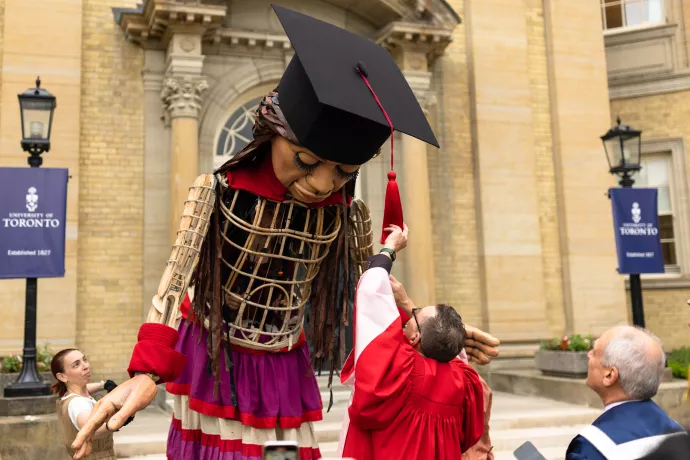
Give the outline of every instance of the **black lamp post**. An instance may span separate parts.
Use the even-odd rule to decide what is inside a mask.
[[[618,175],[620,179],[619,184],[625,188],[634,186],[632,175],[640,170],[641,138],[642,132],[626,125],[621,125],[620,117],[617,117],[617,126],[609,129],[607,133],[601,137],[609,163],[610,173]],[[641,282],[639,274],[629,274],[633,320],[633,324],[645,328]]]
[[[36,81],[36,87],[27,90],[18,96],[20,107],[22,127],[22,138],[21,145],[23,150],[29,153],[28,164],[32,167],[40,167],[42,163],[41,154],[49,151],[53,114],[56,104],[56,98],[46,90],[40,88],[40,76]],[[50,387],[41,380],[36,364],[36,329],[37,307],[37,278],[26,278],[25,320],[24,342],[21,372],[17,380],[4,388],[4,397],[11,397],[45,396],[50,394]]]

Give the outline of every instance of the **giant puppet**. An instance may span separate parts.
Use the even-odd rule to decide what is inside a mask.
[[[168,459],[260,458],[264,441],[279,439],[299,441],[301,459],[321,458],[312,423],[322,418],[322,402],[313,367],[330,366],[331,375],[344,360],[345,329],[356,283],[374,243],[367,206],[352,197],[359,167],[375,156],[394,129],[439,146],[423,112],[396,63],[382,47],[342,29],[293,11],[273,6],[296,52],[275,91],[264,97],[257,110],[252,143],[212,174],[200,176],[191,188],[173,250],[146,323],[141,327],[128,371],[132,377],[102,401],[76,440],[77,459],[87,451],[91,432],[113,414],[108,429],[120,428],[128,416],[148,405],[155,394],[155,383],[165,382],[176,400],[168,441]],[[387,198],[386,220],[403,218],[395,192]],[[467,344],[480,360],[487,358],[475,344]],[[491,337],[477,331],[478,342]],[[311,358],[304,333],[312,347]]]

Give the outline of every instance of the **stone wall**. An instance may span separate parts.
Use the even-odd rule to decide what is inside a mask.
[[[134,7],[137,1],[85,0],[84,4],[80,162],[81,166],[79,260],[77,334],[77,344],[90,358],[97,379],[107,377],[123,379],[142,318],[143,213],[144,205],[144,130],[143,109],[144,97],[142,77],[144,51],[125,39],[122,32],[113,20],[112,7]]]

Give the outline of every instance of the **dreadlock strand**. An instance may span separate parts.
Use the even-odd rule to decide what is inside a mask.
[[[350,251],[349,244],[349,211],[346,204],[347,196],[343,187],[342,198],[342,202],[344,237],[343,263],[344,269],[342,299],[342,304],[339,329],[340,329],[340,337],[338,355],[338,368],[342,365],[345,359],[346,335],[346,326],[348,322],[349,284],[349,277],[350,273],[349,260]]]
[[[211,311],[210,314],[213,319],[213,326],[209,328],[212,336],[212,353],[211,358],[215,380],[214,385],[214,396],[217,397],[220,383],[220,354],[222,347],[222,334],[221,289],[221,272],[220,268],[222,260],[222,247],[221,243],[220,232],[215,232],[215,237],[212,243],[214,249],[213,253],[214,257],[212,260],[213,266],[212,297]],[[220,200],[215,200],[215,226],[219,227],[220,204]]]

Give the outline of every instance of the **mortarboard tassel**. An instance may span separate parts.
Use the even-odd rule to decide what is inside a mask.
[[[391,130],[390,146],[391,144],[390,163],[390,171],[388,174],[388,180],[385,197],[384,208],[384,213],[382,229],[381,244],[385,244],[385,240],[389,233],[385,229],[391,225],[396,225],[403,228],[403,213],[399,189],[396,179],[396,174],[394,171],[394,126],[387,113],[369,82],[367,78],[367,72],[362,62],[357,64],[358,72],[369,89],[387,121]]]
[[[391,170],[388,174],[388,180],[385,197],[384,208],[384,213],[382,229],[381,244],[384,244],[386,239],[389,234],[385,229],[392,224],[403,228],[403,213],[399,189],[396,179],[396,173]],[[391,139],[391,145],[393,144],[392,137]]]

